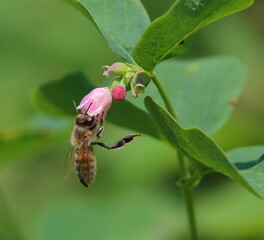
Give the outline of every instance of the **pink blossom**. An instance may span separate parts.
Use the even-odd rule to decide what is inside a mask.
[[[103,115],[106,116],[108,110],[111,106],[112,102],[112,98],[110,90],[107,88],[95,88],[87,95],[81,100],[80,105],[76,108],[81,110],[81,112],[87,114],[91,116],[93,115],[97,115],[98,117],[98,122],[102,117]]]
[[[126,95],[126,90],[124,86],[122,85],[120,85],[118,86],[114,88],[113,88],[112,92],[112,96],[115,101],[121,101],[125,99]]]

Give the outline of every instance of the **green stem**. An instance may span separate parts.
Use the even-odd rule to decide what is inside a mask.
[[[186,164],[183,154],[181,150],[178,150],[178,156],[179,170],[181,175],[182,187],[183,195],[185,199],[187,212],[188,216],[191,235],[191,239],[194,240],[198,240],[197,233],[195,218],[194,209],[193,203],[192,192],[193,187],[192,184],[189,184],[188,179],[190,179],[189,169],[187,165]],[[167,95],[165,90],[161,83],[161,82],[154,72],[151,72],[149,75],[158,89],[160,94],[163,99],[167,109],[172,116],[176,119],[176,114],[173,108],[169,98]]]
[[[182,190],[184,198],[185,198],[186,208],[188,216],[190,231],[192,240],[198,240],[197,230],[196,225],[195,217],[193,200],[192,196],[192,192],[193,186],[189,184],[188,179],[190,179],[190,175],[188,170],[188,166],[186,166],[186,163],[182,152],[180,151],[178,151],[178,155],[179,169],[181,175],[182,183]]]
[[[176,119],[176,114],[167,95],[165,90],[161,83],[161,82],[157,76],[154,72],[151,72],[150,75],[151,78],[158,89],[160,94],[163,99],[167,109],[172,116]]]

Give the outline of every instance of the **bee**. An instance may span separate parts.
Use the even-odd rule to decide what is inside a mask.
[[[75,167],[80,181],[85,187],[89,187],[94,179],[96,172],[96,162],[93,149],[93,145],[98,145],[104,148],[111,150],[118,149],[122,147],[127,143],[128,143],[138,136],[141,136],[141,134],[129,135],[124,137],[113,145],[114,146],[109,146],[101,142],[96,141],[101,135],[103,131],[104,127],[104,118],[102,117],[98,121],[98,116],[94,115],[90,116],[87,112],[85,113],[78,113],[75,119],[75,124],[72,131],[71,138],[71,154],[68,153],[66,160],[66,165],[68,165],[69,160],[72,160],[73,156],[73,152],[74,154]]]

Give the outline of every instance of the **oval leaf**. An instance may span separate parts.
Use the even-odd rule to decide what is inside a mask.
[[[227,155],[229,158],[235,165],[239,170],[241,174],[260,196],[264,197],[264,145],[260,146],[258,146],[246,147],[233,150],[228,152]]]
[[[188,156],[202,164],[210,168],[227,176],[243,186],[258,197],[264,198],[263,192],[257,191],[251,183],[247,181],[239,171],[239,169],[229,160],[221,149],[213,140],[200,130],[196,128],[185,129],[180,126],[171,115],[158,104],[149,97],[145,97],[145,104],[150,114],[159,126],[163,134],[171,145],[177,149],[184,152]]]
[[[76,111],[74,107],[73,102],[79,103],[84,95],[88,94],[94,87],[90,84],[88,80],[84,74],[80,72],[76,73],[69,74],[57,80],[49,81],[39,85],[37,89],[35,90],[34,94],[34,98],[35,102],[40,109],[44,112],[50,115],[55,116],[72,116],[76,115]]]
[[[143,68],[148,71],[152,71],[158,63],[165,59],[178,56],[178,52],[176,49],[180,47],[180,43],[185,39],[204,26],[209,24],[219,19],[249,7],[253,2],[253,0],[219,0],[215,1],[209,0],[177,0],[173,5],[165,14],[154,21],[150,24],[137,44],[133,52],[134,60]]]
[[[68,75],[58,80],[50,81],[43,84],[39,86],[36,90],[34,94],[34,98],[37,105],[42,111],[50,115],[64,117],[62,116],[74,117],[76,114],[73,103],[73,99],[78,104],[84,95],[88,94],[95,87],[91,85],[86,77],[83,73],[76,73],[74,74]],[[111,122],[119,126],[131,129],[136,131],[139,133],[147,134],[155,138],[159,139],[160,135],[151,117],[144,111],[132,104],[127,101],[120,102],[113,102],[113,104],[109,111],[106,119]]]
[[[160,78],[177,114],[177,119],[183,127],[197,127],[209,134],[216,132],[225,122],[234,108],[243,87],[247,74],[247,72],[243,65],[237,60],[231,57],[211,57],[192,60],[184,60],[170,61],[162,63],[157,67],[157,74]],[[151,94],[151,96],[156,96],[156,94]]]
[[[84,14],[88,18],[92,17],[93,21],[96,25],[104,37],[107,41],[111,49],[120,57],[127,62],[134,63],[132,56],[131,57],[132,50],[144,31],[150,23],[149,17],[143,6],[139,0],[69,0],[65,0],[76,8]]]

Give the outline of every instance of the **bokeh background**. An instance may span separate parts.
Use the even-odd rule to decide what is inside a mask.
[[[63,165],[68,149],[73,120],[52,118],[39,112],[32,99],[32,94],[39,83],[58,78],[70,72],[82,70],[97,84],[103,81],[101,66],[118,60],[94,26],[82,15],[64,2],[55,0],[18,0],[8,1],[0,0],[0,93],[1,99],[0,136],[0,240],[70,240],[75,239],[104,240],[158,240],[187,239],[188,228],[184,205],[182,201],[180,191],[175,184],[178,174],[174,151],[168,145],[146,136],[136,141],[119,151],[112,151],[96,148],[98,171],[96,180],[90,189],[84,188],[73,173],[68,180],[63,181]],[[264,130],[263,126],[264,112],[263,104],[264,48],[264,1],[257,0],[253,6],[247,10],[214,23],[198,32],[187,58],[221,54],[233,55],[240,59],[249,70],[249,77],[243,94],[232,116],[220,131],[212,137],[226,150],[242,146],[264,144]],[[199,232],[202,240],[264,240],[264,202],[252,195],[243,188],[217,173],[208,175],[194,193]],[[152,19],[162,14],[173,1],[144,0],[143,2]],[[110,144],[132,131],[111,124],[107,122],[103,139]]]

